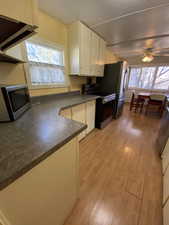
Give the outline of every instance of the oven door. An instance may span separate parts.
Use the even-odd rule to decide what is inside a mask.
[[[96,120],[95,124],[96,128],[102,129],[103,128],[111,121],[113,117],[114,105],[114,100],[107,102],[102,102],[104,101],[100,98],[96,100]]]
[[[7,88],[8,98],[10,106],[11,109],[9,113],[10,113],[10,118],[11,120],[15,120],[29,108],[30,108],[30,101],[28,89],[26,86],[12,86],[14,87],[9,87]]]

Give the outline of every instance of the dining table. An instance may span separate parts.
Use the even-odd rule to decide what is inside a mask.
[[[159,94],[160,95],[164,95],[169,101],[169,94],[164,94],[166,93],[162,94],[160,93],[146,92],[140,92],[137,94],[138,98],[145,99],[149,99],[151,95],[158,95]]]
[[[145,101],[145,105],[147,105],[151,95],[161,95],[165,96],[165,102],[164,100],[165,104],[164,102],[165,108],[169,105],[169,94],[165,93],[160,94],[162,93],[159,93],[155,92],[157,93],[149,92],[140,92],[137,94],[139,100],[140,99],[144,99]]]

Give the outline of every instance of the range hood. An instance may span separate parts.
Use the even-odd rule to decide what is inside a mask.
[[[21,42],[25,40],[31,36],[36,33],[35,30],[38,27],[36,26],[29,25],[27,24],[22,22],[0,15],[0,51],[5,51],[10,48]]]
[[[21,63],[25,63],[25,61],[23,61],[12,56],[10,56],[1,51],[0,52],[0,62],[4,62],[16,64]]]

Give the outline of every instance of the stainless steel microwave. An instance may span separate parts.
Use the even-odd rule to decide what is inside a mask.
[[[0,122],[13,121],[15,120],[22,115],[25,111],[29,109],[31,105],[30,100],[28,89],[26,85],[0,85]]]

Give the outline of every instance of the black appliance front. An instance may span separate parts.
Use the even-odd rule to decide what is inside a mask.
[[[0,102],[3,107],[1,107],[0,112],[0,122],[4,122],[13,121],[20,117],[23,113],[31,107],[30,99],[29,96],[28,89],[26,85],[14,85],[16,86],[10,85],[0,85],[0,98],[1,102]]]
[[[95,127],[101,129],[105,127],[111,120],[112,122],[113,117],[113,113],[115,105],[114,102],[114,100],[104,103],[103,104],[103,100],[104,99],[100,98],[96,100],[96,114],[95,123]]]
[[[113,118],[114,119],[118,119],[122,114],[124,106],[125,101],[124,98],[121,98],[117,100],[114,102]]]
[[[116,95],[116,99],[114,107],[113,116],[113,118],[117,119],[122,113],[123,107],[125,100],[125,92],[127,76],[128,72],[124,66],[124,62],[117,62],[119,63],[110,64],[106,64],[104,70],[104,77],[99,78],[98,77],[96,81],[97,83],[100,87],[100,92],[106,93],[108,94],[115,93]]]
[[[104,77],[101,77],[97,78],[97,84],[99,84],[100,88],[100,92],[107,93],[107,94],[116,93],[120,98],[124,97],[125,87],[125,74],[123,71],[123,62],[117,62],[119,63],[110,64],[106,64],[104,68]]]
[[[22,89],[18,89],[11,91],[8,93],[12,107],[12,109],[14,113],[21,109],[23,106],[30,102],[29,96],[27,88],[20,88]]]

